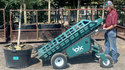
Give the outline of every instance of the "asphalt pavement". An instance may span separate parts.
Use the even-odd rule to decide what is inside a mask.
[[[66,68],[63,70],[125,70],[125,40],[118,38],[117,39],[117,46],[119,55],[118,57],[118,61],[117,63],[112,66],[114,67],[108,68],[104,68],[100,67],[99,61],[97,60],[93,60],[92,57],[91,51],[86,53],[74,58],[70,59],[68,59],[68,64]],[[4,46],[8,44],[9,43],[4,43],[0,44],[0,70],[55,70],[50,63],[50,61],[43,61],[40,59],[38,59],[37,52],[38,49],[43,45],[45,45],[45,43],[27,43],[33,46],[33,49],[31,59],[31,63],[29,67],[24,68],[20,69],[8,68],[5,63],[5,59],[3,49]],[[103,46],[103,51],[104,49],[104,40],[98,40],[97,42]],[[61,68],[60,70],[62,70]]]

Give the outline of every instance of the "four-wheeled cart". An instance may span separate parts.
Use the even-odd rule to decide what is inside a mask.
[[[96,58],[99,58],[100,65],[101,67],[105,67],[107,68],[111,67],[113,62],[112,58],[108,55],[105,55],[103,52],[101,45],[99,45],[97,41],[91,37],[91,35],[97,32],[102,31],[104,30],[102,29],[101,28],[102,18],[100,18],[93,21],[87,20],[82,20],[70,28],[54,39],[50,42],[48,43],[38,50],[38,57],[43,60],[46,60],[51,59],[51,64],[52,64],[54,68],[61,69],[66,67],[67,65],[67,58],[72,58],[89,51],[92,51],[95,57],[96,55]],[[99,46],[95,46],[93,42],[94,42]]]

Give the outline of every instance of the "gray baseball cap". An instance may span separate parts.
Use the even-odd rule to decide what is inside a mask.
[[[111,1],[106,1],[103,7],[104,8],[105,8],[113,4]]]

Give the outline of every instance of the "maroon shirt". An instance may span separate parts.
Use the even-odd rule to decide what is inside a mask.
[[[118,19],[118,15],[116,11],[114,10],[112,10],[108,12],[106,17],[106,21],[105,25],[106,23],[106,28],[110,27],[112,25],[117,24]]]

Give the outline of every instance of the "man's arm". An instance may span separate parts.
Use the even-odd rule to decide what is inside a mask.
[[[103,28],[103,29],[108,30],[115,28],[117,25],[118,24],[113,24],[115,25],[111,25],[111,26],[107,28]]]
[[[105,28],[106,24],[105,25],[104,23],[103,28]]]

